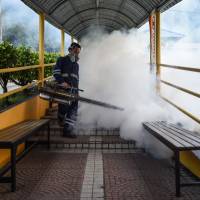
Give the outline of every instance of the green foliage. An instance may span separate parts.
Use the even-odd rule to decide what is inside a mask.
[[[17,48],[17,62],[16,66],[19,67],[24,66],[37,65],[39,64],[38,57],[38,52],[33,52],[30,47],[21,46]],[[38,69],[33,69],[29,70],[21,71],[13,73],[11,77],[11,81],[13,82],[17,85],[23,86],[29,84],[27,83],[31,83],[33,80],[37,80],[38,78]]]
[[[4,43],[0,43],[0,69],[7,68],[20,67],[34,65],[38,65],[39,63],[39,54],[37,51],[33,51],[30,47],[22,46],[17,47],[7,41],[2,42]],[[38,80],[38,69],[33,69],[29,70],[25,70],[12,73],[0,73],[0,85],[3,89],[4,94],[5,93],[9,90],[7,90],[7,85],[9,81],[13,82],[17,85],[23,86],[27,84],[32,82],[34,80]],[[35,95],[38,91],[36,86],[33,92],[32,89],[28,89],[24,91],[10,96],[0,100],[0,110],[6,109],[8,107],[14,104],[18,103],[31,96]],[[47,64],[56,62],[57,59],[59,55],[58,53],[45,53],[45,58],[44,63]],[[49,67],[45,67],[45,77],[53,76],[52,75],[52,71],[53,67],[51,66]]]
[[[17,48],[17,53],[18,57],[17,62],[17,66],[22,66],[37,65],[39,64],[39,59],[38,52],[32,51],[33,50],[29,47],[21,46]]]
[[[16,65],[17,61],[17,51],[15,47],[10,43],[6,41],[5,41],[1,43],[0,44],[0,68],[7,68],[14,67]],[[10,78],[10,73],[1,73],[0,76],[0,84],[3,89],[4,94],[6,91],[7,93],[7,85]]]
[[[57,53],[45,53],[45,57],[44,61],[45,59],[45,64],[54,63],[55,63],[57,59],[59,56],[59,54]],[[45,77],[47,77],[52,76],[52,72],[53,68],[51,65],[50,67],[46,67],[45,70]]]
[[[10,43],[6,41],[5,41],[1,43],[0,44],[0,68],[4,68],[11,67],[15,66],[17,61],[17,54],[16,56],[17,51],[15,47]]]
[[[30,47],[21,46],[17,48],[17,62],[16,66],[18,67],[25,66],[38,65],[39,63],[39,57],[38,52],[32,50]],[[13,82],[17,85],[23,86],[26,85],[34,80],[37,80],[38,78],[38,69],[33,69],[31,70],[27,70],[13,73],[11,77],[11,81]],[[60,54],[54,53],[45,53],[45,58],[44,60],[45,64],[54,63],[59,55]],[[51,76],[52,74],[52,66],[45,68],[45,77]]]
[[[20,67],[34,65],[38,65],[39,63],[39,53],[35,51],[34,51],[29,47],[22,46],[16,47],[14,46],[10,43],[6,41],[0,44],[0,68],[16,67]],[[11,73],[6,73],[0,74],[0,84],[3,89],[3,93],[7,92],[7,85],[9,81],[13,82],[17,85],[23,86],[26,85],[34,80],[38,80],[38,69],[32,69],[30,70],[25,70],[17,72]],[[45,64],[54,63],[57,59],[59,55],[58,53],[45,53]],[[45,68],[45,77],[53,76],[52,75],[52,66]]]
[[[57,62],[56,61],[59,56],[59,53],[46,53],[45,51],[45,56],[44,61],[46,64],[51,63]]]

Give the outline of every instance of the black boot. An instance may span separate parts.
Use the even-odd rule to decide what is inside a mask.
[[[69,125],[68,127],[64,126],[63,133],[63,137],[73,138],[77,138],[76,134],[73,133],[73,129],[70,129]]]
[[[57,117],[57,121],[59,125],[59,126],[64,127],[64,119],[58,115]]]
[[[72,138],[77,138],[77,136],[71,132],[66,132],[68,133],[64,132],[63,135],[63,137]]]

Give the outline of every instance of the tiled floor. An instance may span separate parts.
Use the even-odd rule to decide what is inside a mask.
[[[0,200],[87,200],[172,200],[200,200],[200,187],[189,187],[181,189],[182,195],[179,199],[175,197],[174,177],[174,171],[172,167],[169,163],[155,159],[138,149],[79,149],[77,148],[73,149],[53,148],[49,151],[45,148],[36,148],[17,164],[17,191],[11,194],[9,184],[0,184]],[[98,138],[90,137],[91,142],[97,139],[100,143],[102,139],[98,135]]]
[[[182,195],[179,199],[175,197],[174,172],[173,168],[167,162],[157,160],[143,153],[123,154],[103,154],[104,170],[105,196],[105,200],[170,200],[200,200],[200,186],[194,187],[186,187],[181,189]]]
[[[84,171],[86,163],[87,158],[87,154],[79,154],[47,152],[40,152],[33,150],[21,161],[17,165],[17,191],[13,193],[10,190],[9,184],[0,184],[0,199],[3,200],[79,200],[84,176]]]
[[[89,200],[96,199],[103,200],[104,198],[104,191],[103,172],[103,166],[102,153],[100,152],[94,152],[96,151],[88,153],[87,162],[85,172],[84,179],[82,187],[81,196],[81,200]]]

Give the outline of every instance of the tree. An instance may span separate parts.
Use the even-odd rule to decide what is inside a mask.
[[[55,63],[58,57],[59,57],[59,53],[49,53],[45,52],[45,56],[44,60],[46,64],[51,63]],[[52,76],[53,72],[51,71],[53,71],[53,67],[51,66],[49,67],[45,67],[45,77],[47,77]]]
[[[30,47],[21,46],[17,48],[17,62],[16,66],[18,67],[34,65],[38,65],[39,63],[39,56],[38,52],[32,50]],[[34,80],[37,80],[38,78],[38,69],[30,69],[32,70],[28,70],[16,72],[11,75],[11,81],[15,83],[17,85],[23,86],[26,85]],[[46,53],[45,51],[45,56],[44,61],[46,64],[50,63],[54,63],[59,55],[60,54],[54,53]],[[52,68],[51,66],[45,68],[45,77],[51,76],[52,74]]]
[[[19,67],[34,65],[38,65],[39,61],[38,54],[38,52],[36,52],[32,51],[30,47],[21,46],[17,48],[17,61],[16,66]],[[33,69],[29,70],[21,71],[13,73],[11,77],[11,81],[15,83],[17,85],[23,86],[29,84],[27,83],[31,83],[33,80],[37,80],[38,78],[38,69]]]
[[[0,69],[4,68],[8,68],[13,67],[16,65],[17,59],[17,53],[16,48],[10,43],[5,41],[0,44]],[[5,94],[8,90],[7,89],[7,85],[10,78],[10,73],[1,73],[0,76],[0,84],[3,89],[3,91]]]

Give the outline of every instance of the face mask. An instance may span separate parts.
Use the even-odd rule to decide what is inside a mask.
[[[71,62],[75,62],[76,60],[76,56],[73,54],[69,54],[69,55]]]
[[[77,63],[79,60],[79,58],[76,54],[75,59]]]

